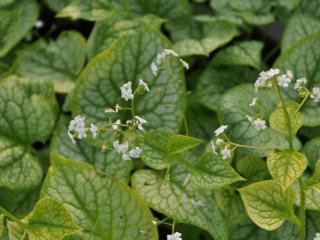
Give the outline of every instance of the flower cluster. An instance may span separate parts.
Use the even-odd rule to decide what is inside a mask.
[[[320,233],[316,233],[315,238],[314,236],[314,240],[320,240]]]
[[[70,121],[68,129],[68,134],[70,138],[74,144],[76,143],[76,139],[83,139],[87,137],[87,132],[90,131],[92,135],[93,138],[96,138],[98,133],[98,129],[96,125],[92,124],[90,124],[90,128],[86,128],[85,119],[85,117],[78,115],[74,118],[74,119]]]
[[[280,73],[279,69],[271,69],[268,71],[263,71],[260,73],[258,78],[255,83],[255,89],[257,92],[259,88],[272,88],[273,84],[273,78]]]
[[[175,232],[175,233],[168,235],[167,236],[167,240],[182,240],[182,234],[178,232]]]
[[[179,55],[176,52],[171,49],[165,49],[157,55],[155,61],[152,62],[151,66],[151,70],[154,76],[157,76],[158,74],[160,65],[162,64],[166,57],[167,58],[169,56],[177,57],[178,59]],[[186,69],[189,69],[189,64],[182,59],[180,57],[179,60]]]
[[[223,160],[224,159],[229,159],[231,156],[231,152],[230,145],[221,138],[217,138],[215,142],[211,141],[211,145],[213,153],[213,154],[217,155],[218,154],[217,151],[221,154]],[[215,136],[218,137],[222,134],[224,133],[225,129],[227,129],[228,126],[227,125],[223,125],[214,131]]]
[[[126,161],[131,159],[132,158],[140,158],[141,152],[142,154],[142,149],[138,147],[132,148],[134,149],[129,150],[129,143],[127,142],[123,142],[125,143],[120,144],[118,140],[117,140],[113,142],[113,147],[117,153],[118,152],[122,157],[122,159]]]

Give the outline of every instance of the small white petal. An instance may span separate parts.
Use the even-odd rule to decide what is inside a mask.
[[[135,147],[135,148],[129,151],[129,156],[132,158],[140,158],[141,152],[142,154],[142,149],[139,147]]]
[[[135,97],[134,96],[132,92],[132,84],[130,80],[128,83],[124,84],[120,87],[121,93],[121,97],[126,101],[131,100]]]
[[[147,83],[146,83],[141,79],[139,79],[139,86],[142,86],[143,87],[145,91],[149,92],[149,88]]]
[[[227,125],[223,125],[221,126],[217,129],[214,131],[216,137],[223,133],[228,126]]]
[[[182,237],[181,233],[177,232],[174,233],[169,235],[167,235],[167,240],[182,240],[181,235]]]
[[[98,133],[98,129],[96,125],[92,124],[90,126],[90,131],[92,135],[93,138],[96,138]]]
[[[34,26],[38,29],[45,27],[44,26],[44,22],[41,20],[37,20]]]
[[[116,111],[112,108],[107,108],[106,110],[105,108],[105,113],[115,113]]]
[[[188,70],[189,70],[189,64],[185,61],[182,59],[180,59],[180,61],[184,67]]]
[[[259,98],[254,97],[249,105],[251,107],[252,107],[256,106],[258,99]]]
[[[227,159],[231,157],[231,150],[228,148],[226,147],[220,151],[221,155],[222,155],[222,159]]]
[[[266,128],[266,121],[262,119],[258,118],[254,120],[253,119],[252,123],[255,128],[260,131],[261,130],[267,129]]]

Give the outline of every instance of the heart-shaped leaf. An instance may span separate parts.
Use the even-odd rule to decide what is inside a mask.
[[[188,191],[188,189],[180,187],[179,185],[171,181],[164,182],[159,175],[157,175],[154,171],[148,170],[138,170],[132,177],[132,184],[134,189],[143,197],[150,207],[174,219],[178,222],[192,224],[208,231],[215,239],[220,240],[228,239],[226,225],[223,216],[210,195],[203,192],[192,191]],[[213,222],[216,224],[211,224]]]
[[[141,22],[133,35],[126,35],[117,40],[114,45],[97,56],[90,62],[80,75],[74,92],[72,97],[72,112],[75,114],[81,114],[86,116],[90,122],[94,122],[98,124],[102,124],[106,122],[106,115],[103,111],[108,107],[112,107],[119,103],[121,107],[129,104],[120,98],[120,86],[127,82],[132,81],[133,89],[136,89],[140,78],[149,84],[150,92],[140,96],[136,96],[134,107],[134,112],[148,121],[147,129],[151,129],[160,128],[170,130],[177,130],[182,120],[185,103],[185,86],[181,63],[176,59],[172,57],[167,58],[157,76],[152,75],[150,67],[157,54],[166,48],[170,48],[170,44],[161,34],[151,27],[146,24]]]
[[[15,79],[8,79],[0,83],[0,99],[1,97],[0,111],[2,116],[0,120],[0,186],[12,189],[30,188],[34,187],[40,183],[42,176],[42,170],[38,160],[30,150],[32,143],[46,140],[50,135],[54,127],[56,116],[56,108],[52,86],[46,83],[42,83],[31,85],[26,81],[19,81]],[[47,92],[41,93],[37,91],[45,87]]]
[[[280,152],[274,152],[270,153],[267,159],[268,168],[274,180],[278,182],[285,189],[289,187],[296,179],[300,177],[306,168],[308,163],[307,158],[302,154],[296,151],[285,150]]]
[[[284,52],[290,48],[292,46],[309,35],[315,34],[316,33],[320,31],[320,21],[315,17],[311,15],[302,13],[295,13],[290,19],[286,27],[281,40],[281,51]]]
[[[263,47],[263,43],[258,41],[243,41],[236,44],[223,49],[223,50],[219,51],[215,57],[214,58],[212,63],[216,65],[239,65],[250,66],[254,68],[259,69],[261,65],[261,52]],[[238,76],[233,76],[236,77]]]
[[[1,57],[7,54],[27,33],[32,27],[36,20],[38,16],[38,7],[35,0],[17,0],[10,4],[2,6],[0,6],[0,57]]]
[[[255,183],[248,186],[239,190],[245,206],[246,210],[252,221],[253,221],[260,227],[267,230],[272,230],[276,229],[282,225],[285,220],[291,220],[297,222],[298,220],[294,213],[293,205],[295,197],[295,192],[293,188],[288,188],[287,190],[283,190],[280,184],[273,180],[268,180]]]
[[[18,59],[15,66],[15,71],[20,75],[34,79],[44,80],[53,82],[56,91],[62,93],[68,93],[74,86],[74,82],[82,68],[85,62],[86,48],[86,43],[82,35],[74,31],[65,31],[54,41],[47,43],[42,39],[25,48],[18,53]]]
[[[139,240],[150,239],[158,239],[156,228],[152,222],[153,217],[148,208],[135,192],[123,183],[105,177],[95,171],[91,166],[87,164],[69,160],[57,155],[52,155],[52,165],[50,168],[44,184],[42,188],[42,196],[46,196],[61,202],[68,211],[76,224],[82,228],[82,232],[76,234],[75,238],[84,240],[91,239],[103,240],[106,239],[114,240],[123,239],[135,239]]]

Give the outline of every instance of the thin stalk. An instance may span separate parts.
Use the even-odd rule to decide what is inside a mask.
[[[307,95],[306,95],[295,111],[296,114],[301,108],[304,104],[310,95],[310,92],[308,91]]]
[[[189,131],[188,124],[186,120],[186,117],[183,117],[184,124],[185,132],[187,136],[189,135]]]
[[[238,147],[246,148],[250,149],[263,150],[273,150],[275,149],[269,148],[268,148],[257,146],[248,145],[233,143],[234,142],[229,142],[230,144],[235,146]]]
[[[0,208],[0,213],[4,214],[4,215],[12,221],[16,222],[20,225],[25,228],[28,226],[19,219],[9,212],[1,207]]]
[[[305,188],[303,180],[300,178],[299,178],[300,196],[300,210],[299,214],[300,228],[300,233],[299,240],[305,240],[305,234],[306,236],[305,227]]]
[[[276,84],[275,83],[277,93],[278,93],[282,107],[286,120],[286,125],[288,133],[288,137],[289,149],[292,150],[293,150],[293,137],[291,125],[291,120],[288,111],[286,107],[285,102],[280,89],[278,85]]]

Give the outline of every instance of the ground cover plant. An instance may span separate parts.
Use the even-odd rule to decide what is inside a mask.
[[[1,0],[0,8],[0,240],[159,240],[320,240],[320,8],[320,0],[48,0]]]

